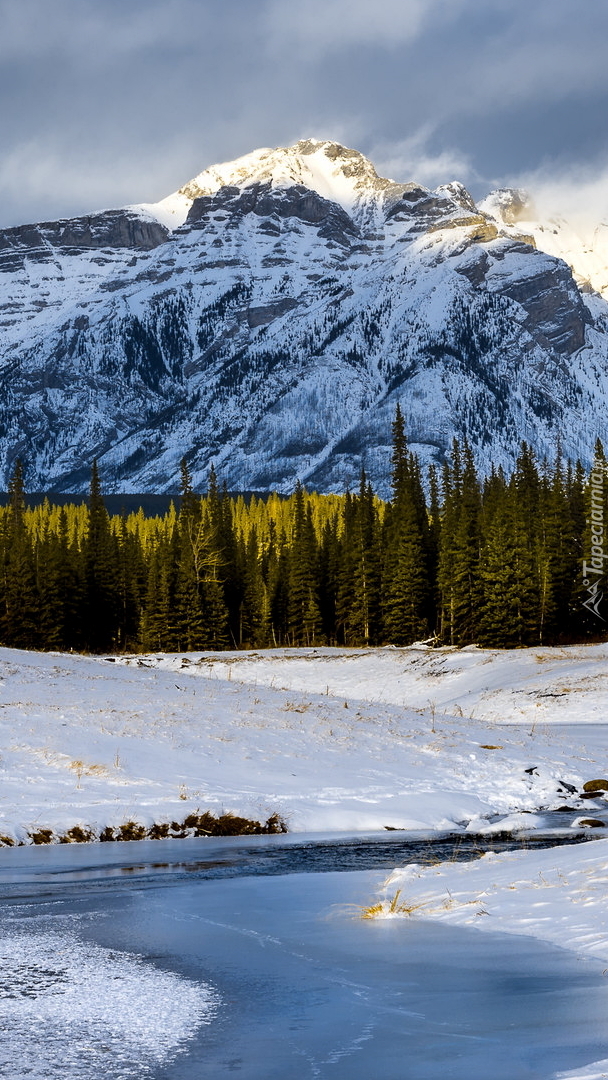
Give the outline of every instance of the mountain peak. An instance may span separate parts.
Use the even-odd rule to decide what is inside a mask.
[[[303,186],[315,191],[322,197],[338,204],[350,214],[355,213],[364,196],[376,195],[390,185],[390,181],[379,177],[372,163],[357,151],[330,140],[304,139],[288,147],[258,149],[232,161],[209,167],[179,189],[178,195],[191,200],[206,195],[212,195],[224,186],[242,187],[257,183],[270,183],[274,187]]]
[[[164,224],[174,229],[185,221],[190,207],[195,199],[212,196],[225,187],[243,188],[258,184],[269,184],[274,188],[304,187],[339,206],[360,226],[375,228],[384,220],[387,207],[405,197],[412,188],[426,196],[437,195],[445,202],[452,203],[456,212],[477,212],[471,196],[461,184],[454,182],[444,185],[433,193],[417,184],[397,182],[379,175],[371,161],[358,151],[331,140],[307,138],[286,147],[257,149],[237,159],[208,167],[167,198],[156,204],[147,204],[141,208],[155,216]]]

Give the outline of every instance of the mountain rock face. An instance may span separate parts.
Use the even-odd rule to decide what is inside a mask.
[[[5,487],[17,456],[24,460],[29,489],[79,493],[87,486],[92,459],[97,457],[105,491],[177,491],[180,458],[187,456],[196,485],[204,487],[211,462],[232,490],[291,490],[297,479],[324,492],[355,487],[363,465],[379,494],[389,493],[391,421],[400,402],[412,447],[426,461],[440,462],[455,436],[468,437],[480,467],[511,466],[523,438],[551,458],[559,442],[566,457],[589,460],[596,434],[608,441],[608,300],[560,255],[557,233],[533,220],[523,192],[494,192],[479,207],[458,182],[430,190],[381,178],[363,155],[334,143],[307,140],[285,149],[257,151],[237,161],[208,169],[163,202],[0,231],[0,485]]]

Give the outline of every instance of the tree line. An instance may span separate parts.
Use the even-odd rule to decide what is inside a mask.
[[[387,503],[377,498],[363,473],[357,491],[339,496],[310,493],[298,486],[292,496],[235,497],[222,490],[212,469],[206,495],[195,494],[186,462],[182,463],[180,501],[162,517],[133,513],[110,517],[104,504],[97,467],[93,465],[88,505],[27,507],[20,463],[12,476],[7,506],[0,510],[0,642],[16,647],[93,652],[182,651],[322,645],[404,645],[430,638],[442,644],[499,647],[565,643],[603,637],[608,611],[584,607],[583,561],[591,546],[589,480],[581,465],[564,464],[559,454],[551,466],[538,462],[525,443],[510,477],[498,468],[481,480],[468,444],[455,442],[440,475],[432,467],[425,485],[419,460],[409,450],[399,409],[393,422],[392,497]],[[598,441],[595,466],[605,475],[604,451]],[[608,521],[606,500],[603,496],[602,519]]]

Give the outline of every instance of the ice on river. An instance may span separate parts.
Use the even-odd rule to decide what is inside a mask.
[[[363,921],[360,907],[374,897],[380,885],[378,871],[257,876],[211,879],[151,865],[116,878],[114,867],[96,868],[89,848],[96,880],[23,882],[17,902],[0,905],[0,927],[4,927],[4,955],[17,970],[17,985],[34,990],[35,998],[13,996],[3,1000],[6,1036],[0,1073],[14,1080],[100,1080],[144,1080],[221,1080],[238,1074],[240,1080],[491,1080],[550,1080],[561,1073],[592,1077],[590,1062],[606,1058],[608,993],[604,962],[537,941],[422,920]],[[57,849],[20,853],[65,867],[67,852]],[[18,967],[26,954],[29,972]],[[82,873],[80,857],[73,868]]]
[[[217,1008],[217,995],[207,986],[158,969],[135,955],[78,940],[72,933],[50,932],[5,932],[0,938],[0,1075],[16,1080],[22,1077],[32,1080],[97,1080],[102,1075],[109,1080],[125,1080],[147,1076],[150,1069],[163,1065],[185,1046],[200,1024],[209,1023]]]

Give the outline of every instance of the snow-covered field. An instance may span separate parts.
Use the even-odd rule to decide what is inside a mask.
[[[559,650],[544,649],[503,652],[425,648],[368,650],[280,650],[257,653],[166,655],[109,659],[0,650],[0,835],[18,842],[45,828],[58,835],[76,824],[95,833],[133,820],[144,825],[181,820],[194,811],[231,812],[263,820],[277,811],[292,831],[365,830],[391,828],[482,831],[536,826],[535,811],[569,805],[583,817],[597,817],[605,802],[583,802],[568,789],[604,775],[608,704],[608,644]]]

